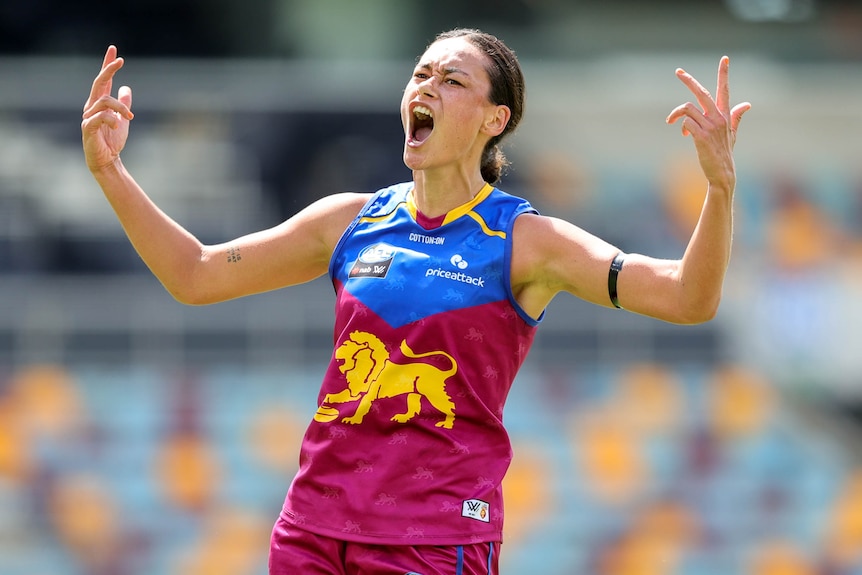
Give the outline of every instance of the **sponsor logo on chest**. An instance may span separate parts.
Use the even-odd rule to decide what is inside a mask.
[[[377,243],[366,247],[360,253],[348,274],[348,278],[370,277],[382,278],[386,276],[391,266],[396,250],[391,246],[385,243]]]
[[[382,241],[365,247],[360,252],[348,273],[348,278],[385,278],[392,266],[398,249]],[[436,265],[426,266],[423,275],[427,278],[438,278],[480,288],[485,288],[485,278],[481,275],[470,274],[470,263],[461,253],[456,253],[443,260],[446,264],[440,265],[441,259],[437,259],[431,263]],[[410,234],[412,240],[425,244],[442,245],[445,241],[445,237],[437,237],[418,234]],[[426,239],[413,239],[414,236]]]

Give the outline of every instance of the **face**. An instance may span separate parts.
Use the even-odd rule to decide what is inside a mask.
[[[419,60],[405,89],[401,105],[402,122],[405,130],[404,162],[411,170],[426,170],[450,166],[459,168],[478,169],[482,151],[488,140],[502,132],[510,115],[508,107],[494,104],[489,100],[490,82],[486,68],[488,60],[484,53],[465,38],[451,38],[433,43]]]

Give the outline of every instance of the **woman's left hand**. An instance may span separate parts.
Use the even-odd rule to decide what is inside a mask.
[[[710,184],[723,187],[731,192],[735,186],[735,170],[732,151],[736,140],[737,131],[742,115],[751,108],[751,104],[747,102],[736,105],[731,110],[728,78],[729,58],[725,55],[720,61],[718,70],[717,93],[715,100],[711,95],[696,79],[682,69],[676,69],[676,75],[689,89],[694,95],[699,106],[689,101],[675,108],[666,119],[667,124],[672,124],[681,119],[682,132],[684,136],[692,135],[702,170]]]

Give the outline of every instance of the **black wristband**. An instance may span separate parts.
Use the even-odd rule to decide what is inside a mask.
[[[608,276],[608,291],[611,303],[618,309],[622,309],[619,303],[617,288],[617,280],[619,272],[622,269],[625,257],[623,253],[619,252],[615,257],[611,263]]]

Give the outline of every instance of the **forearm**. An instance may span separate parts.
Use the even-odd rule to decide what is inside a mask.
[[[161,210],[144,192],[118,158],[115,162],[104,168],[92,172],[103,191],[134,248],[152,272],[172,295],[183,302],[183,292],[189,290],[197,267],[203,256],[203,245],[191,234]]]
[[[694,321],[702,321],[710,319],[715,315],[721,298],[723,282],[730,259],[733,230],[733,184],[709,185],[701,214],[679,266],[678,275],[681,297],[680,305]]]

